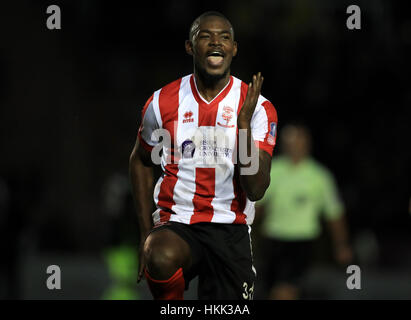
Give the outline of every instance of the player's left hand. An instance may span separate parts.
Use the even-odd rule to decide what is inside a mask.
[[[252,117],[257,104],[258,99],[261,91],[262,84],[264,79],[259,71],[257,75],[253,75],[252,82],[249,83],[246,97],[243,105],[239,114],[237,122],[240,123],[250,123]]]

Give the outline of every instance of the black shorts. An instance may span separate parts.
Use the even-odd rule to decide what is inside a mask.
[[[249,231],[249,226],[236,224],[206,223],[198,223],[190,225],[174,222],[168,222],[155,228],[152,232],[160,229],[167,228],[175,232],[189,244],[191,251],[192,261],[192,265],[190,269],[184,276],[186,283],[186,289],[188,289],[188,284],[194,277],[199,276],[198,289],[198,298],[202,300],[243,299],[252,299],[254,292],[255,270],[253,266],[251,243]]]
[[[270,287],[280,283],[285,283],[297,286],[300,286],[302,280],[310,264],[311,259],[313,255],[313,240],[303,241],[285,241],[265,238],[264,241],[264,258],[261,262],[263,266],[262,275],[263,280],[266,286]]]

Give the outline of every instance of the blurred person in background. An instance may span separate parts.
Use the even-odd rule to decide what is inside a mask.
[[[103,211],[109,221],[109,243],[104,247],[103,256],[106,267],[110,277],[110,284],[103,293],[102,299],[109,300],[135,300],[140,298],[138,290],[135,286],[135,281],[137,274],[138,259],[135,254],[135,245],[138,241],[139,235],[135,233],[138,227],[137,218],[134,214],[132,197],[129,186],[127,176],[120,173],[115,173],[108,176],[102,190],[102,195]]]
[[[348,265],[352,260],[353,256],[348,237],[343,204],[339,198],[334,178],[328,169],[311,157],[311,136],[309,130],[303,124],[291,124],[284,127],[280,138],[283,151],[283,155],[275,158],[272,163],[270,175],[271,183],[262,200],[257,203],[258,211],[262,213],[262,222],[261,229],[263,246],[264,264],[262,275],[262,280],[268,292],[268,299],[291,300],[301,298],[301,281],[307,270],[313,254],[313,243],[321,234],[321,213],[325,217],[333,243],[334,255],[337,262],[341,265]]]

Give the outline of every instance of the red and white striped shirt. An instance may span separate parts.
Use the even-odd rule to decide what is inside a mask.
[[[238,167],[235,163],[238,134],[237,117],[245,99],[248,87],[243,81],[231,76],[228,85],[209,103],[198,92],[193,75],[189,75],[175,81],[156,91],[147,101],[142,112],[142,120],[138,135],[141,145],[150,152],[159,142],[155,133],[155,129],[165,129],[170,133],[171,146],[162,145],[161,165],[163,172],[154,189],[154,199],[157,209],[153,214],[154,223],[173,221],[189,224],[204,222],[239,224],[252,224],[254,217],[254,203],[248,199],[240,184]],[[257,147],[272,155],[276,139],[277,114],[273,105],[260,94],[251,122],[252,138],[259,143]]]

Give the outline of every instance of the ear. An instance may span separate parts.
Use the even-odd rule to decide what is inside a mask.
[[[234,41],[233,44],[234,49],[233,52],[233,57],[237,55],[238,47],[238,45],[236,41]]]
[[[193,56],[193,45],[192,41],[188,40],[186,40],[185,43],[185,47],[186,51],[189,55]]]

